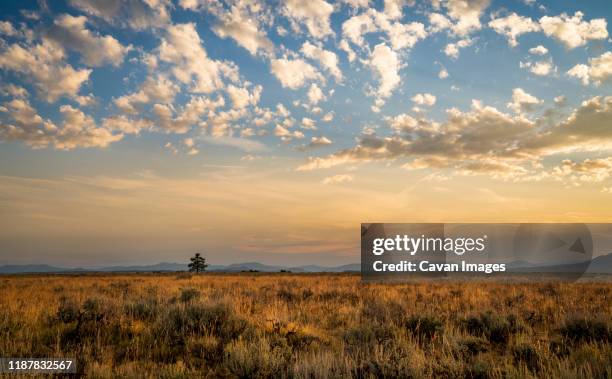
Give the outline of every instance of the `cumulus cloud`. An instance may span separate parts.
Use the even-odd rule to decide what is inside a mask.
[[[523,89],[519,88],[514,88],[512,95],[512,101],[506,105],[516,113],[520,114],[525,112],[529,112],[534,110],[536,106],[541,105],[543,101],[530,94],[526,93]]]
[[[9,141],[22,141],[27,145],[34,148],[44,148],[50,145],[60,150],[71,150],[77,148],[97,147],[103,148],[123,138],[123,134],[114,134],[106,128],[97,127],[94,120],[80,110],[68,105],[62,105],[59,109],[64,121],[60,127],[48,120],[44,120],[29,103],[26,99],[14,99],[3,106],[11,119],[11,123],[0,123],[0,140]]]
[[[65,54],[63,50],[47,40],[43,40],[41,44],[22,46],[18,44],[11,44],[0,52],[0,68],[14,71],[23,75],[25,79],[31,81],[37,87],[39,96],[52,103],[62,96],[75,97],[83,84],[88,80],[91,73],[91,69],[74,69],[71,65],[64,63]]]
[[[11,36],[15,36],[19,33],[18,32],[9,21],[0,21],[0,34],[2,35]]]
[[[376,45],[368,62],[368,64],[378,78],[379,86],[376,91],[376,95],[381,98],[386,98],[390,96],[395,89],[399,85],[401,80],[399,74],[400,63],[396,53],[385,44],[381,43]]]
[[[584,64],[578,64],[571,68],[567,73],[567,75],[580,79],[583,85],[587,85],[591,82],[598,86],[609,81],[612,77],[612,52],[604,52],[601,56],[594,58],[589,58],[589,62],[588,65]]]
[[[433,12],[429,14],[428,18],[430,23],[429,30],[430,32],[435,33],[444,30],[450,29],[453,26],[450,20],[442,14]]]
[[[257,15],[248,15],[241,7],[233,5],[230,12],[222,13],[219,18],[219,23],[213,27],[213,31],[221,38],[231,37],[241,46],[248,50],[251,54],[255,55],[259,52],[266,54],[272,54],[274,50],[274,46],[260,26],[258,20]]]
[[[342,24],[342,31],[344,38],[361,48],[367,47],[364,37],[365,34],[381,31],[385,32],[389,39],[391,46],[394,50],[399,50],[407,48],[411,48],[420,40],[424,39],[427,35],[425,25],[419,22],[413,22],[405,24],[392,20],[384,13],[379,12],[374,9],[369,9],[368,11],[351,17]]]
[[[343,76],[338,66],[338,58],[336,54],[331,51],[323,49],[321,46],[316,46],[306,40],[302,46],[301,50],[305,57],[318,61],[322,67],[332,75],[335,79],[338,82],[342,81]]]
[[[169,104],[173,102],[175,96],[179,90],[179,86],[164,75],[161,74],[156,76],[148,76],[137,91],[114,99],[114,104],[123,112],[129,114],[136,114],[141,111],[140,106],[153,102]]]
[[[519,67],[525,69],[538,76],[547,76],[552,74],[557,71],[557,67],[553,64],[552,59],[547,60],[534,62],[531,61],[519,62]]]
[[[70,5],[89,15],[102,19],[109,23],[140,30],[151,28],[162,28],[170,22],[170,16],[168,8],[172,5],[169,0],[107,0],[103,1],[97,0],[69,0]]]
[[[473,40],[469,38],[465,38],[454,43],[451,43],[447,44],[444,50],[444,53],[448,56],[453,59],[457,59],[458,58],[460,53],[460,49],[470,46],[473,42]]]
[[[449,77],[449,74],[446,68],[442,67],[439,72],[438,75],[439,78],[441,79],[445,79]]]
[[[295,131],[291,131],[283,125],[277,124],[275,127],[274,131],[274,135],[278,137],[284,142],[288,142],[292,140],[293,139],[300,139],[304,138],[304,134],[300,131],[296,130]]]
[[[308,144],[302,145],[296,148],[296,150],[301,151],[305,151],[310,150],[321,147],[327,146],[332,144],[331,140],[324,136],[319,136],[321,137],[313,136],[315,137],[311,137],[311,139],[309,143]]]
[[[170,63],[174,66],[171,71],[175,78],[182,83],[191,85],[191,92],[209,93],[218,89],[223,88],[224,84],[222,78],[224,76],[234,81],[237,75],[235,66],[227,62],[215,60],[209,58],[200,38],[193,23],[172,25],[165,30],[165,34],[158,49],[159,51],[159,60]]]
[[[138,134],[144,130],[149,130],[154,127],[154,123],[152,120],[137,118],[130,118],[124,115],[118,115],[114,116],[106,117],[102,122],[102,126],[107,129],[121,132],[127,134]]]
[[[271,60],[271,71],[281,83],[281,86],[292,89],[297,89],[303,86],[307,81],[314,80],[322,80],[322,75],[313,66],[301,59],[280,58]]]
[[[451,19],[456,22],[450,27],[453,34],[460,36],[466,36],[475,31],[480,30],[482,26],[480,20],[481,15],[488,6],[490,2],[489,0],[448,0],[445,4]]]
[[[491,20],[488,25],[490,27],[498,33],[504,35],[508,40],[509,46],[516,47],[518,44],[517,37],[523,34],[531,32],[536,32],[540,30],[540,25],[528,17],[520,16],[515,13],[513,13],[505,17],[502,17]]]
[[[315,130],[317,129],[316,124],[314,120],[306,117],[304,117],[303,119],[302,117],[301,125],[302,129],[311,130]]]
[[[505,179],[520,180],[532,180],[555,171],[543,167],[542,158],[580,151],[604,151],[612,147],[612,131],[609,127],[609,120],[612,115],[612,96],[606,97],[592,97],[559,123],[550,123],[543,119],[532,121],[520,115],[513,116],[502,112],[493,107],[474,102],[470,111],[462,112],[456,109],[448,109],[448,119],[442,123],[425,120],[416,120],[406,115],[400,115],[386,120],[396,133],[386,136],[378,136],[372,133],[362,135],[355,147],[345,149],[324,157],[311,158],[297,170],[322,169],[348,163],[356,163],[374,160],[389,160],[406,159],[405,169],[448,169],[458,174],[467,175],[486,174]],[[587,171],[600,171],[592,177],[601,178],[602,172],[609,169],[609,163],[591,159],[580,164],[564,163],[562,171],[582,172]],[[516,91],[518,104],[526,102],[532,106],[540,102]]]
[[[561,42],[569,49],[573,49],[577,47],[585,45],[590,40],[603,40],[608,37],[607,24],[605,18],[594,19],[590,21],[583,21],[584,14],[578,11],[572,17],[564,13],[558,16],[545,16],[540,19],[540,24],[543,31],[546,35],[555,39]]]
[[[233,104],[234,108],[241,109],[246,107],[250,105],[257,105],[261,96],[262,91],[263,87],[260,85],[255,86],[252,91],[249,91],[248,88],[240,88],[230,84],[227,88],[227,91]]]
[[[283,10],[285,15],[294,21],[304,23],[310,34],[315,38],[319,39],[327,36],[333,34],[330,23],[330,16],[335,8],[332,5],[323,0],[312,0],[308,1],[294,0],[289,0],[285,2]]]
[[[310,87],[307,94],[309,101],[310,105],[315,105],[321,101],[325,100],[326,98],[322,91],[315,82]]]
[[[541,45],[539,45],[535,47],[529,49],[529,53],[533,55],[538,55],[542,56],[547,54],[548,53],[548,49]]]
[[[419,93],[412,97],[411,100],[415,103],[419,105],[433,106],[436,102],[436,96],[433,95],[429,93]]]
[[[130,47],[123,46],[118,40],[111,36],[102,36],[86,28],[87,17],[83,16],[77,17],[65,14],[57,18],[47,32],[47,37],[51,40],[59,44],[62,48],[79,52],[85,64],[92,66],[100,66],[106,63],[116,66],[120,65],[123,61],[125,54],[129,51]]]

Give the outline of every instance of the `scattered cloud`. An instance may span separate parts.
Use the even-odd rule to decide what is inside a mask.
[[[578,64],[571,68],[567,73],[567,75],[580,79],[583,85],[588,85],[589,83],[593,83],[598,86],[609,81],[612,77],[612,52],[606,52],[595,58],[589,58],[589,64]]]
[[[608,37],[607,24],[606,20],[602,18],[596,19],[589,21],[583,21],[584,14],[578,10],[572,17],[564,13],[558,16],[544,16],[539,21],[544,34],[561,42],[569,49],[573,49],[585,45],[590,40],[603,40]]]

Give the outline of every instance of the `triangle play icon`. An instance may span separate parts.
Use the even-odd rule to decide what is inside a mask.
[[[580,238],[577,238],[575,242],[573,243],[569,249],[571,251],[578,252],[576,253],[586,254],[586,252],[582,242]]]

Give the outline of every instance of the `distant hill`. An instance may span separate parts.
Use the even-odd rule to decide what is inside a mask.
[[[113,266],[94,268],[66,268],[47,265],[8,265],[0,266],[0,274],[39,273],[52,273],[107,272],[168,272],[187,271],[187,263],[173,263],[163,262],[152,265]],[[354,264],[332,267],[309,265],[294,267],[268,265],[256,262],[241,263],[226,265],[209,265],[207,270],[213,272],[239,272],[246,271],[269,272],[279,272],[282,270],[294,272],[339,272],[360,271],[360,264]]]
[[[39,273],[119,272],[168,272],[187,271],[187,263],[175,263],[163,262],[152,265],[113,266],[97,268],[65,268],[46,265],[8,265],[0,266],[0,274]],[[292,267],[288,266],[268,265],[256,262],[246,262],[227,265],[209,265],[208,271],[215,272],[241,272],[245,271],[268,272],[278,272],[282,270],[298,273],[339,272],[359,272],[361,267],[359,263],[330,267],[315,265],[306,265]],[[552,265],[548,266],[535,264],[525,261],[518,261],[507,263],[508,272],[518,272],[522,273],[535,272],[549,272],[553,273],[574,272],[583,272],[588,264],[587,273],[602,273],[612,274],[612,254],[596,257],[592,261],[565,265]]]
[[[507,264],[508,270],[511,272],[539,272],[562,273],[580,272],[604,274],[612,274],[612,254],[597,257],[590,261],[561,265],[539,265],[524,261],[518,261]]]

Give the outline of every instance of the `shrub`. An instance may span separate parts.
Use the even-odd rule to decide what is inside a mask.
[[[181,302],[186,303],[191,301],[199,297],[200,293],[197,289],[191,288],[184,288],[182,289],[181,290],[180,296],[179,298]]]
[[[540,364],[540,357],[536,349],[532,346],[528,344],[522,344],[515,346],[512,350],[513,356],[516,362],[524,362],[531,371],[535,371],[539,370]]]
[[[505,317],[494,315],[490,312],[482,313],[478,316],[471,316],[464,320],[463,323],[469,333],[480,336],[484,336],[491,342],[499,344],[507,344],[511,334],[519,332],[523,330],[523,327],[518,323],[518,319],[512,314],[506,315]]]
[[[157,303],[154,299],[141,299],[135,302],[125,304],[124,309],[125,313],[131,317],[136,320],[149,321],[155,319],[159,310]]]
[[[489,347],[488,341],[478,338],[473,337],[469,337],[459,341],[458,344],[459,350],[464,353],[471,355],[475,355],[479,353],[488,351]]]
[[[578,318],[566,321],[565,325],[561,327],[559,331],[562,336],[573,342],[593,341],[598,342],[608,342],[612,341],[612,331],[610,327],[606,322],[599,320],[594,320]]]
[[[421,340],[426,339],[430,340],[435,338],[439,334],[443,332],[443,322],[434,316],[424,315],[415,315],[408,319],[405,326],[412,332],[412,334]]]
[[[56,315],[59,320],[64,323],[68,323],[76,321],[79,315],[79,308],[77,304],[73,301],[69,300],[63,296],[60,300],[60,304],[57,311]]]

